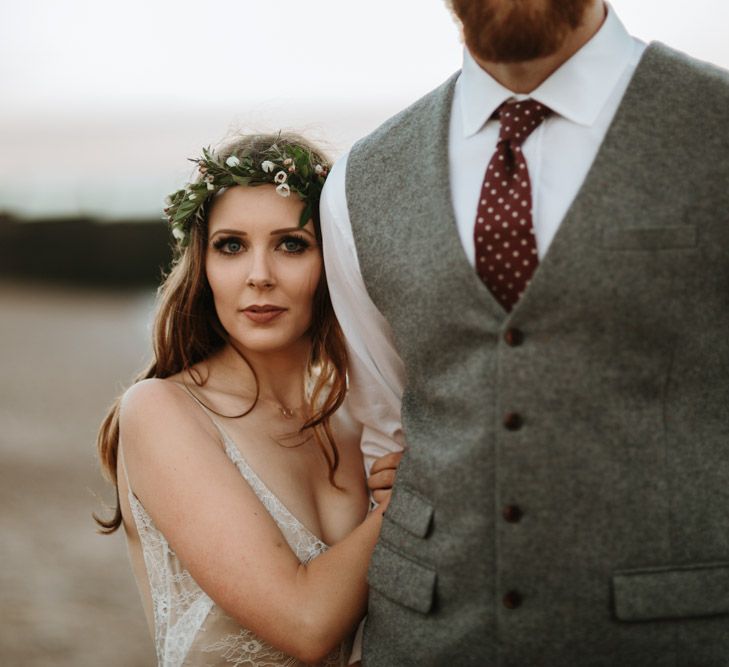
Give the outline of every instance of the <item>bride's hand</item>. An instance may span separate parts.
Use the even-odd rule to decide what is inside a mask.
[[[397,468],[404,452],[395,452],[383,456],[375,460],[372,466],[368,482],[368,486],[372,493],[373,499],[380,505],[388,505],[392,488],[395,480]]]

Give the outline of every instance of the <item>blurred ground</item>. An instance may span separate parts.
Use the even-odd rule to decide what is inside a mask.
[[[95,432],[107,406],[148,359],[148,324],[153,303],[153,291],[99,291],[0,281],[0,560],[0,665],[7,667],[116,667],[141,667],[156,664],[121,533],[110,537],[97,535],[90,513],[102,509],[100,497],[111,503],[114,495],[99,475],[95,452]]]

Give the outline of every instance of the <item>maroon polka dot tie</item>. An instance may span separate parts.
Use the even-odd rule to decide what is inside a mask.
[[[500,121],[500,133],[496,151],[487,168],[479,202],[474,232],[477,273],[505,311],[510,312],[523,293],[538,265],[538,258],[532,220],[532,196],[529,172],[521,148],[523,143],[551,112],[547,107],[533,100],[505,102],[494,114]]]

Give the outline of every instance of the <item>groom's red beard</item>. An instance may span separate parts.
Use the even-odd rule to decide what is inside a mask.
[[[587,8],[593,4],[594,0],[450,0],[451,6],[463,25],[465,43],[470,52],[479,61],[506,63],[523,62],[552,55],[557,52],[569,34],[581,24]]]

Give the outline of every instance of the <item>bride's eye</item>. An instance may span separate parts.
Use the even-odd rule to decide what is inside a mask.
[[[289,235],[282,238],[279,243],[279,247],[288,254],[300,254],[310,247],[310,243],[305,238],[294,235]]]
[[[243,249],[243,245],[240,239],[233,237],[226,237],[215,240],[214,247],[220,253],[228,255],[234,255],[240,253]]]

